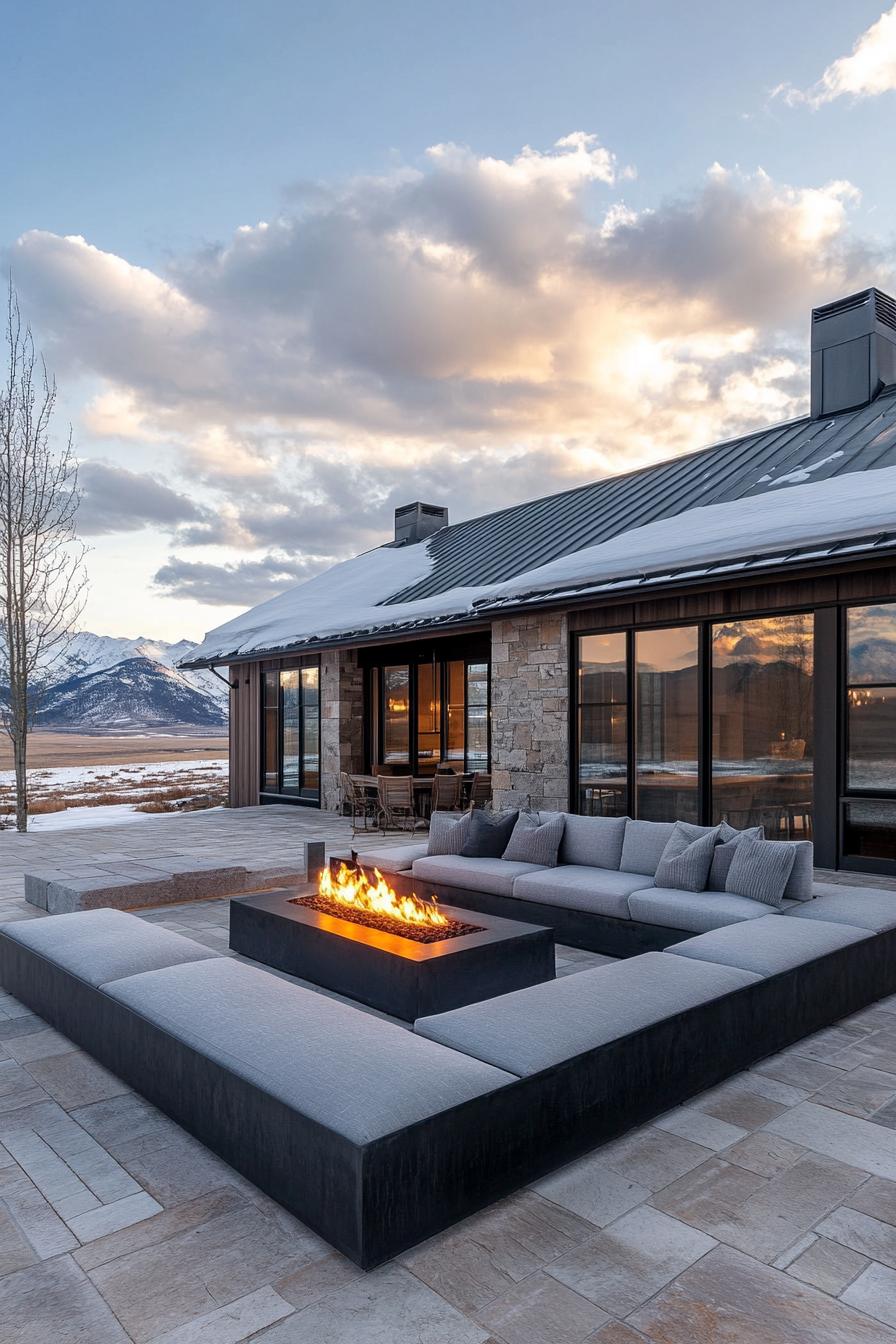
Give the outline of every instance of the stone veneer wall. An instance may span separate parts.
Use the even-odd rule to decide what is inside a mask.
[[[525,806],[527,796],[535,809],[562,810],[568,809],[569,714],[569,667],[567,622],[564,614],[531,614],[494,622],[492,629],[491,737],[494,808]]]
[[[320,689],[321,701],[321,808],[335,812],[340,806],[339,774],[343,771],[354,773],[363,770],[363,670],[358,666],[357,653],[352,650],[330,650],[322,653]]]

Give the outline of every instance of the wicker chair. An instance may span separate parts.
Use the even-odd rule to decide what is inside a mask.
[[[380,828],[385,835],[387,829],[416,830],[417,826],[423,826],[426,822],[416,813],[412,776],[391,776],[379,775],[378,780],[377,818]]]
[[[434,775],[432,786],[432,791],[430,797],[430,811],[455,811],[460,809],[462,793],[462,777],[452,772]]]
[[[351,816],[353,836],[370,829],[368,822],[376,823],[378,819],[378,800],[360,783],[359,779],[344,772],[340,773],[340,784],[343,812]]]
[[[492,797],[492,774],[478,771],[473,774],[470,788],[469,799],[469,810],[488,807],[491,803]]]

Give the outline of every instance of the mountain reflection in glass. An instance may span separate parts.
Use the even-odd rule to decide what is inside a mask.
[[[694,626],[635,632],[636,740],[636,817],[655,821],[682,820],[696,823],[699,819],[698,778],[698,629]]]

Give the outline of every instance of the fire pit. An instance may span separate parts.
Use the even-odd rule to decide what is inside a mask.
[[[343,867],[335,875],[325,869],[317,885],[233,899],[230,904],[230,948],[259,962],[334,991],[408,1021],[509,992],[555,977],[552,929],[479,914],[417,897],[398,896],[380,875]]]

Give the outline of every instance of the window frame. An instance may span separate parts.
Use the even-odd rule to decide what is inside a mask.
[[[319,808],[321,804],[321,666],[319,657],[305,656],[299,659],[259,668],[259,799],[262,803],[271,800]],[[284,785],[284,716],[283,673],[297,673],[299,696],[299,740],[298,744],[299,782],[297,787]],[[317,697],[316,720],[318,748],[317,787],[310,793],[305,784],[305,745],[307,712],[304,701],[304,683],[303,672],[311,667],[317,671]],[[267,716],[276,709],[277,720],[276,743],[277,757],[275,770],[268,770]],[[276,707],[267,704],[267,682],[269,677],[275,677],[277,684]],[[276,788],[270,788],[267,783],[268,773],[276,776]]]

